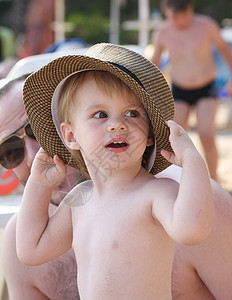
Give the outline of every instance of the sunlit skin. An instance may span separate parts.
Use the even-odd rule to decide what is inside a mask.
[[[172,273],[172,298],[175,300],[203,300],[228,299],[232,298],[232,288],[231,284],[232,272],[232,196],[212,179],[211,184],[213,192],[213,197],[215,205],[215,215],[213,228],[210,234],[206,240],[199,244],[191,247],[178,244],[175,245],[175,254]],[[178,182],[181,180],[181,168],[173,165],[155,176],[162,177],[172,178]]]
[[[30,177],[26,186],[17,224],[17,251],[21,260],[29,264],[41,264],[59,255],[73,246],[78,266],[78,286],[81,298],[86,300],[135,299],[171,299],[171,275],[174,252],[174,241],[188,245],[197,244],[207,237],[211,229],[213,218],[213,207],[210,184],[206,167],[203,160],[184,130],[171,120],[167,124],[171,130],[170,141],[176,154],[163,150],[162,154],[172,162],[183,166],[183,171],[180,186],[174,181],[164,178],[157,179],[142,168],[142,156],[146,148],[152,141],[148,134],[148,124],[145,112],[131,93],[118,94],[113,90],[111,95],[106,95],[93,78],[88,78],[82,84],[74,96],[74,109],[70,110],[70,121],[60,124],[66,145],[73,150],[80,150],[86,162],[93,185],[92,197],[83,207],[71,207],[63,202],[50,219],[48,215],[48,201],[53,185],[66,174],[66,168],[61,159],[56,155],[53,161],[41,148],[34,161]],[[109,153],[110,172],[101,161],[96,160],[94,149],[100,146],[102,157]],[[140,139],[140,144],[136,144],[130,136],[135,130]],[[120,147],[121,141],[123,148],[120,152],[111,150]],[[25,227],[30,226],[32,230],[25,235]],[[37,191],[35,197],[31,198],[31,192]],[[130,155],[126,153],[131,149]]]

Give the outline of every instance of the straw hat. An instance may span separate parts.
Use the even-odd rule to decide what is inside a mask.
[[[107,71],[113,74],[119,78],[133,90],[140,100],[147,112],[153,128],[156,141],[156,157],[150,172],[156,174],[168,167],[171,164],[159,153],[163,149],[173,151],[169,142],[169,129],[165,122],[174,117],[174,101],[169,87],[164,77],[158,68],[143,56],[125,47],[107,43],[101,43],[90,47],[84,55],[69,55],[58,58],[52,61],[28,77],[25,83],[23,93],[25,108],[34,133],[37,139],[43,148],[52,158],[56,153],[65,163],[78,168],[78,163],[65,146],[59,136],[52,119],[51,104],[54,91],[60,82],[69,75],[82,70],[89,70],[94,69]]]

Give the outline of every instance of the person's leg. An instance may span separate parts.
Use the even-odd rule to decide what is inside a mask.
[[[175,104],[175,112],[174,121],[178,123],[180,125],[187,131],[188,129],[188,122],[190,110],[190,108],[189,104],[183,101],[176,101]]]
[[[211,178],[217,180],[217,173],[218,155],[215,138],[216,132],[215,123],[215,119],[217,107],[217,101],[214,99],[201,99],[196,106],[197,125],[197,129],[204,151],[205,157],[208,167]]]
[[[232,287],[231,283],[232,273],[232,196],[224,190],[219,184],[212,180],[211,182],[215,207],[215,217],[213,229],[207,239],[198,245],[192,246],[186,246],[176,245],[172,277],[172,291],[174,300],[187,300],[226,299],[232,299]]]
[[[23,300],[28,299],[38,300],[49,299],[59,300],[68,299],[79,300],[77,285],[77,273],[75,257],[72,249],[61,256],[45,264],[37,266],[30,266],[22,264],[18,259],[16,251],[16,221],[17,217],[16,215],[11,218],[6,227],[4,236],[3,247],[3,271],[6,279],[9,295],[9,299]]]

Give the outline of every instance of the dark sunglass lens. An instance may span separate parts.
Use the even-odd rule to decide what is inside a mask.
[[[24,145],[22,139],[16,136],[12,136],[12,137],[5,141],[0,147],[0,162],[2,166],[8,169],[10,169],[14,168],[20,164],[23,161],[24,157]]]
[[[36,140],[36,139],[31,128],[30,124],[29,124],[25,127],[25,131],[28,137],[29,137]]]

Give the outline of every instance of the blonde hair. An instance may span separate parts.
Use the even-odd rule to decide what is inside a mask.
[[[122,95],[129,94],[133,95],[135,103],[138,97],[136,95],[123,81],[114,75],[109,72],[101,70],[89,70],[74,74],[67,79],[64,84],[61,91],[60,96],[58,107],[58,116],[61,124],[63,122],[71,123],[70,116],[70,111],[72,111],[74,107],[74,96],[78,88],[82,85],[85,80],[93,78],[98,86],[106,93],[111,96],[113,90]],[[82,174],[86,179],[90,178],[87,168],[81,153],[79,150],[72,150],[71,152],[73,156],[78,162],[79,168]]]

